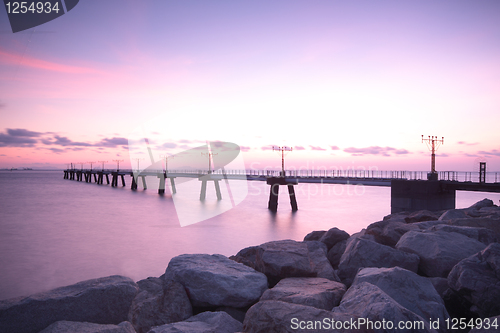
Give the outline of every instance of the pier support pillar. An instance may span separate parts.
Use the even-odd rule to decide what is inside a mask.
[[[122,175],[119,176],[121,176],[122,186],[125,186],[125,181],[123,173]]]
[[[133,174],[132,177],[131,190],[137,190],[137,185],[136,178]]]
[[[147,177],[143,175],[139,176],[143,179],[142,180],[143,189],[146,190],[147,188],[146,178],[144,177]]]
[[[298,206],[293,185],[294,186],[298,184],[298,179],[289,179],[282,177],[271,177],[267,179],[267,184],[272,186],[270,188],[270,193],[268,205],[268,209],[272,211],[277,211],[278,204],[279,186],[282,185],[287,185],[290,199],[290,204],[293,212],[294,211],[298,210]]]
[[[172,194],[175,194],[176,192],[176,188],[174,180],[175,177],[168,177],[170,178],[171,190]]]
[[[455,207],[456,190],[447,186],[443,181],[417,180],[391,180],[391,213],[395,213],[403,211],[409,211],[428,210],[432,211],[454,209]]]
[[[160,180],[159,183],[158,194],[164,194],[165,192],[165,175],[163,172],[162,174],[158,174],[157,176]]]
[[[222,200],[222,197],[220,189],[219,181],[220,181],[222,177],[217,175],[208,174],[199,178],[200,181],[202,182],[200,194],[200,199],[201,201],[205,200],[206,196],[206,192],[207,182],[209,181],[213,181],[214,183],[215,188],[216,192],[217,200]]]

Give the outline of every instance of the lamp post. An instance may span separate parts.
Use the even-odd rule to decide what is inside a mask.
[[[428,138],[424,139],[424,135],[422,135],[422,142],[425,142],[431,152],[431,171],[429,175],[428,173],[428,180],[436,180],[438,179],[437,174],[435,167],[435,153],[442,143],[443,145],[444,143],[444,138],[443,136],[440,140],[435,136],[428,136]]]

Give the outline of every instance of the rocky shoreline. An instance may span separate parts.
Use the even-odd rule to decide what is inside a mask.
[[[29,296],[0,301],[0,333],[61,333],[78,332],[93,333],[248,332],[500,332],[500,208],[487,198],[467,208],[437,212],[425,211],[392,214],[352,235],[336,228],[325,231],[313,231],[301,241],[286,240],[274,241],[243,249],[230,258],[217,254],[185,254],[172,258],[162,277],[152,277],[136,282],[124,276],[103,277]],[[396,327],[403,322],[406,326]]]

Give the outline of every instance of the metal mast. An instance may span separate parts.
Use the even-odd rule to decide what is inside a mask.
[[[277,147],[273,146],[273,151],[281,151],[282,159],[282,167],[281,176],[283,177],[285,176],[285,172],[284,161],[285,151],[292,151],[292,148],[287,146]]]
[[[444,138],[443,136],[441,140],[437,139],[437,136],[428,136],[428,138],[424,139],[424,135],[422,135],[422,142],[425,142],[431,152],[431,173],[434,174],[436,173],[435,164],[435,153],[442,143],[443,145],[444,143]]]

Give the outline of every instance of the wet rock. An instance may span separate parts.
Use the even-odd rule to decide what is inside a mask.
[[[350,314],[340,313],[324,310],[309,306],[271,300],[261,301],[252,306],[248,311],[243,324],[243,332],[248,333],[265,333],[326,332],[370,332],[364,329],[344,330],[341,329],[335,330],[335,326],[332,327],[332,321],[341,323],[346,322],[357,321],[357,317]]]
[[[394,323],[405,322],[420,322],[424,324],[417,329],[409,330],[405,332],[436,332],[428,329],[428,325],[425,325],[425,319],[401,305],[381,289],[375,285],[367,282],[362,282],[354,285],[346,292],[339,306],[333,309],[333,313],[341,313],[348,314],[373,322],[390,322]],[[399,330],[394,325],[391,330],[386,325],[386,329],[380,328],[374,331],[379,332],[395,332]],[[366,322],[361,328],[369,328]]]
[[[38,332],[55,322],[64,320],[68,321],[89,322],[100,324],[118,324],[126,320],[131,303],[139,289],[136,283],[127,277],[119,276],[112,276],[84,281],[75,284],[36,294],[30,296],[0,301],[0,332]]]
[[[103,333],[136,333],[131,323],[125,321],[117,325],[105,324],[98,324],[86,322],[59,321],[52,324],[48,327],[40,332],[39,333]]]
[[[391,267],[398,266],[416,272],[419,264],[419,259],[418,255],[404,252],[366,239],[358,238],[348,244],[346,249],[340,260],[338,274],[342,281],[348,286],[351,284],[356,274],[360,268],[369,267]]]
[[[393,267],[391,268],[365,268],[359,271],[351,287],[352,288],[358,284],[366,282],[377,286],[394,300],[402,306],[423,318],[427,323],[429,318],[438,319],[443,323],[449,316],[442,299],[429,279],[418,275],[415,273],[399,267]]]
[[[414,230],[420,230],[418,226],[401,222],[396,222],[389,220],[372,223],[368,226],[366,230],[366,234],[373,235],[376,242],[385,245],[392,247],[398,242],[402,235],[409,231]]]
[[[469,227],[465,226],[461,226],[445,225],[441,224],[432,227],[427,230],[432,231],[437,231],[439,230],[447,232],[455,232],[476,240],[486,245],[496,242],[500,239],[500,237],[490,230],[485,228]]]
[[[446,221],[455,219],[460,218],[470,218],[465,209],[453,209],[445,211],[439,218],[439,221]]]
[[[327,232],[323,230],[319,231],[313,231],[305,236],[304,239],[304,241],[318,241],[322,238],[321,237]]]
[[[304,305],[315,307],[320,309],[329,310],[338,305],[342,297],[346,291],[346,287],[341,283],[322,278],[284,278],[277,285],[272,288],[265,291],[260,300],[260,301],[269,300],[275,300]]]
[[[417,254],[420,258],[419,271],[423,274],[429,277],[446,277],[452,268],[461,260],[485,248],[484,244],[476,240],[455,232],[447,232],[439,230],[430,232],[422,231],[423,232],[411,231],[403,235],[396,245],[397,249],[411,253]]]
[[[478,218],[466,218],[456,219],[448,221],[448,224],[458,226],[467,226],[472,227],[485,228],[493,231],[496,235],[500,235],[500,217],[480,217]]]
[[[320,241],[324,243],[326,245],[328,250],[330,250],[333,246],[339,242],[346,240],[350,237],[348,233],[335,227],[330,229],[321,237]]]
[[[172,258],[166,270],[164,277],[165,281],[172,280],[181,283],[186,289],[189,298],[193,306],[202,307],[216,306],[243,307],[250,305],[258,300],[262,294],[267,288],[267,279],[265,275],[256,271],[251,268],[233,261],[222,255],[218,254],[211,255],[205,254],[185,254]]]
[[[500,243],[493,243],[480,252],[459,262],[451,271],[448,277],[448,283],[451,288],[472,304],[470,311],[480,317],[488,317],[500,315]]]
[[[220,311],[218,312],[203,312],[184,321],[164,325],[155,327],[148,332],[150,333],[228,333],[241,332],[243,325],[238,321],[225,312]]]
[[[172,281],[166,281],[166,283],[161,285],[159,291],[154,288],[149,288],[140,292],[134,299],[129,312],[128,319],[133,325],[137,333],[145,333],[149,331],[151,327],[184,320],[192,316],[192,306],[184,288],[180,283]],[[147,287],[155,286],[152,284]]]
[[[232,259],[245,264],[266,275],[269,281],[270,286],[274,286],[281,279],[289,277],[320,277],[335,281],[339,280],[326,256],[326,245],[318,241],[313,241],[299,242],[291,240],[283,240],[281,241],[274,241],[243,249],[230,259]]]
[[[435,212],[426,210],[422,210],[420,211],[413,212],[408,215],[408,216],[404,218],[405,222],[408,223],[422,222],[429,221],[438,220],[441,214],[440,212]]]
[[[334,269],[338,269],[338,266],[340,262],[340,260],[346,248],[347,241],[345,240],[335,244],[328,252],[327,254],[327,258]]]

